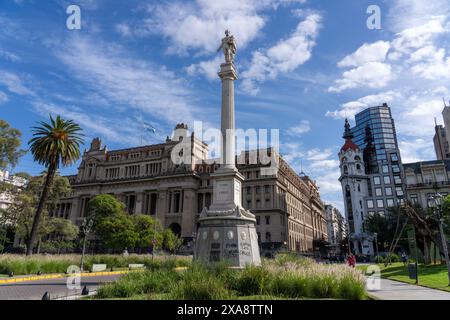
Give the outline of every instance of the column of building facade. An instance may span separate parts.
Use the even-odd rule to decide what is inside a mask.
[[[134,213],[139,214],[143,214],[144,212],[144,208],[145,192],[140,192],[136,194],[135,211]]]
[[[183,205],[182,210],[182,218],[181,223],[182,237],[187,238],[193,237],[193,235],[196,229],[195,227],[196,219],[195,200],[196,194],[195,190],[191,189],[184,189],[184,199],[182,202]]]
[[[160,190],[158,193],[157,204],[156,217],[160,222],[163,228],[165,227],[165,215],[167,214],[168,210],[167,206],[168,202],[168,190],[166,189],[164,190]]]

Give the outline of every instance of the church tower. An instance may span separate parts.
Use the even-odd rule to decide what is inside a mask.
[[[363,224],[364,218],[364,200],[369,194],[369,178],[366,174],[365,169],[365,165],[363,159],[363,153],[357,145],[352,141],[353,137],[348,120],[346,118],[345,123],[345,129],[343,137],[346,141],[339,153],[340,167],[341,175],[339,179],[342,186],[346,217],[348,222],[349,236],[352,246],[353,252],[357,254],[367,254],[363,248],[367,246],[363,238],[364,228]]]

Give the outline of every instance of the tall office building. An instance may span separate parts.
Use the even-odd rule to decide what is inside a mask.
[[[444,126],[438,125],[435,118],[435,134],[433,138],[434,146],[436,154],[436,160],[445,160],[450,159],[450,148],[449,144],[450,130],[450,106],[444,101],[444,108],[442,112],[443,122],[444,120]]]
[[[347,220],[349,225],[349,237],[351,241],[353,251],[357,254],[374,255],[374,235],[366,232],[364,224],[366,218],[376,213],[384,215],[390,207],[404,202],[404,177],[400,153],[396,136],[395,124],[390,109],[386,103],[381,106],[367,108],[355,116],[355,127],[351,128],[346,119],[344,138],[346,142],[339,153],[341,173],[340,181],[342,186]]]
[[[436,159],[439,160],[443,160],[450,159],[450,148],[445,129],[442,125],[437,125],[436,123],[435,128],[435,134],[433,138],[433,141],[436,154]]]

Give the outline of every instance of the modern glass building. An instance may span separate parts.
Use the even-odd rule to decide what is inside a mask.
[[[362,149],[364,149],[366,145],[365,139],[366,133],[366,126],[369,125],[373,135],[374,143],[376,150],[376,160],[379,162],[388,162],[386,150],[393,149],[398,149],[398,145],[394,121],[392,117],[391,110],[387,104],[383,104],[382,106],[372,107],[366,109],[355,116],[356,125],[351,129],[354,136],[353,141],[357,145]]]

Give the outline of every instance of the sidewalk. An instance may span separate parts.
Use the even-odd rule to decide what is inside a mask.
[[[409,284],[391,280],[385,279],[381,279],[381,290],[368,291],[368,293],[376,298],[383,300],[450,300],[450,292],[443,291]]]

